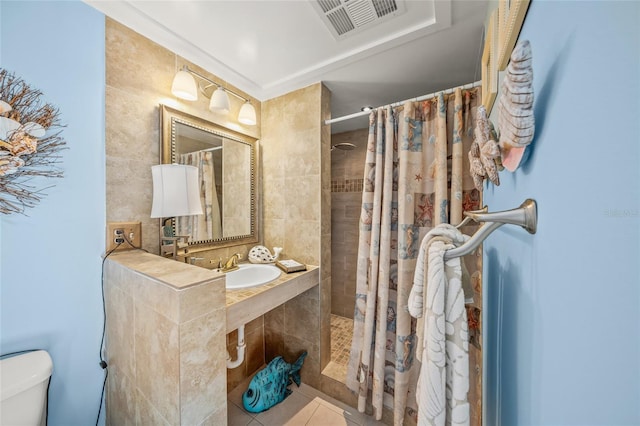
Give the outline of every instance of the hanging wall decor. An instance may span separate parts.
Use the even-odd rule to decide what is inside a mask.
[[[60,136],[64,126],[60,123],[58,109],[52,105],[41,100],[42,92],[29,86],[25,81],[0,67],[0,214],[24,213],[27,208],[34,207],[44,195],[43,188],[39,187],[42,181],[35,179],[39,177],[52,178],[59,178],[63,176],[62,170],[57,167],[61,160],[60,150],[66,149],[66,141]]]
[[[488,179],[498,187],[500,183],[498,172],[504,169],[502,165],[500,149],[497,142],[498,138],[491,122],[488,118],[486,108],[482,105],[478,107],[476,115],[476,125],[474,131],[474,140],[468,153],[470,168],[470,173],[474,181],[474,185],[478,191],[482,191],[484,180]]]
[[[531,142],[534,136],[535,124],[533,108],[534,95],[533,90],[533,77],[531,45],[527,39],[518,42],[513,51],[501,87],[498,109],[499,114],[498,123],[500,148],[502,152],[502,161],[505,168],[512,172],[517,169],[523,157],[526,148]]]

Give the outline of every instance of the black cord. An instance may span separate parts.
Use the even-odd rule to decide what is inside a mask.
[[[141,250],[146,252],[149,253],[148,250],[144,249],[140,247],[136,247],[128,237],[124,233],[120,236],[122,236],[126,243],[132,247],[132,248]],[[121,242],[120,244],[122,244]]]
[[[99,420],[103,403],[108,373],[108,365],[103,356],[106,331],[106,307],[104,289],[104,267],[106,259],[124,243],[122,242],[118,242],[115,247],[106,253],[102,260],[101,283],[102,302],[103,312],[103,325],[102,334],[99,352],[100,366],[105,372],[98,413],[96,421],[96,426],[98,425]],[[121,235],[125,241],[133,248],[142,250],[149,253],[147,250],[141,248],[135,247],[128,237],[123,232]]]
[[[105,370],[105,375],[102,388],[101,394],[100,405],[96,422],[96,426],[98,425],[99,420],[101,412],[104,396],[108,374],[108,369],[105,362],[105,367],[102,368]]]
[[[121,235],[126,243],[133,248],[138,248],[134,246],[134,245],[126,235],[124,232]]]
[[[104,288],[104,270],[105,260],[123,243],[118,243],[115,247],[106,253],[102,260],[101,281],[101,289],[103,313],[103,324],[101,341],[99,351],[100,367],[105,371],[105,375],[102,388],[98,414],[96,420],[96,426],[98,425],[104,398],[106,383],[108,375],[108,366],[103,356],[104,346],[106,331],[106,308]]]

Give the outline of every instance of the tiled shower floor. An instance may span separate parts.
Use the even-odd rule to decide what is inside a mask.
[[[331,361],[323,371],[323,374],[343,383],[345,383],[353,333],[353,320],[332,314],[331,317]]]
[[[331,317],[331,361],[346,367],[349,361],[351,345],[353,336],[353,320],[348,318],[332,314]]]

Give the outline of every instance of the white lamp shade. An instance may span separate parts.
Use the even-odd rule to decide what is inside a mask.
[[[254,106],[249,102],[245,102],[242,106],[239,112],[238,121],[244,124],[251,125],[256,125],[256,112]]]
[[[153,190],[153,198],[151,214],[150,218],[162,218],[178,216],[186,216],[203,214],[199,193],[199,181],[198,170],[196,167],[176,164],[164,164],[152,166]]]
[[[179,71],[175,76],[173,81],[171,90],[173,95],[179,98],[186,100],[192,101],[197,100],[197,86],[194,78],[189,72],[185,71]]]
[[[209,106],[210,111],[223,113],[225,114],[229,112],[230,107],[230,103],[228,95],[225,90],[220,87],[218,87],[212,94]]]

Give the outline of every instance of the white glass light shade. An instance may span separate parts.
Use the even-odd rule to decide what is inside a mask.
[[[173,81],[171,90],[173,95],[179,98],[186,100],[192,101],[197,100],[197,86],[194,78],[189,72],[181,70],[175,76]]]
[[[150,218],[162,218],[178,216],[186,216],[203,214],[199,193],[199,183],[198,170],[196,167],[176,164],[164,164],[152,166],[153,192],[153,198],[151,214]]]
[[[220,87],[218,87],[212,94],[209,106],[210,111],[215,112],[219,112],[225,114],[229,112],[230,107],[230,103],[228,95],[225,90]]]
[[[243,104],[239,112],[238,121],[244,124],[251,125],[256,125],[256,113],[255,109],[251,103],[248,101]]]

